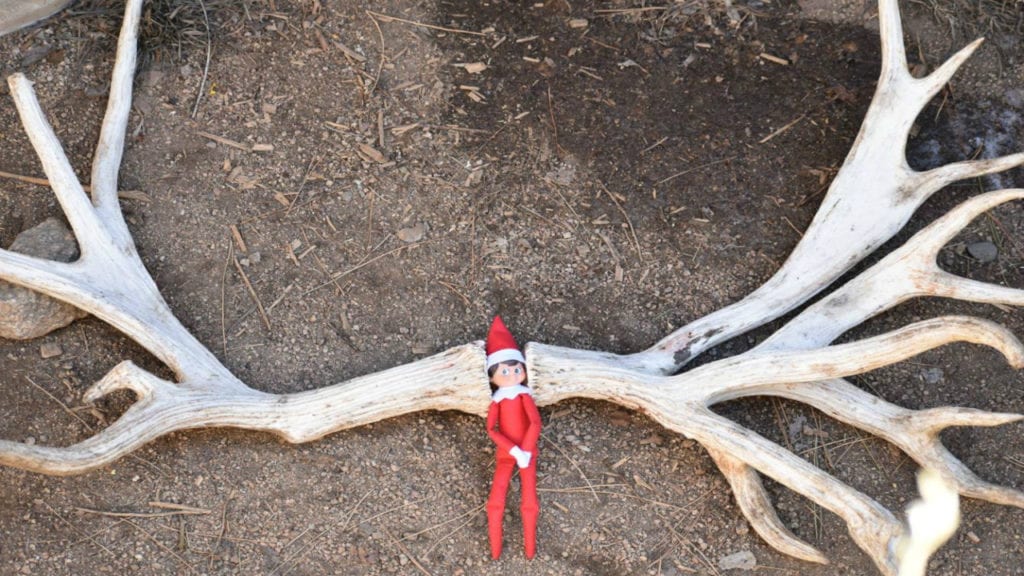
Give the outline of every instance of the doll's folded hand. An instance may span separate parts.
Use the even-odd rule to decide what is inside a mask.
[[[523,469],[528,467],[532,458],[532,452],[523,451],[519,446],[514,446],[509,452],[515,459],[519,468]]]

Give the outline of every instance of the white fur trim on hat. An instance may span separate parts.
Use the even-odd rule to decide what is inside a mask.
[[[486,363],[487,371],[493,366],[506,361],[518,361],[521,363],[525,364],[525,359],[521,351],[515,348],[505,348],[497,351],[487,356]]]
[[[521,385],[517,385],[513,386],[497,388],[499,389],[492,394],[492,402],[499,402],[502,400],[512,399],[522,394],[527,394],[532,396],[532,392],[528,387]]]

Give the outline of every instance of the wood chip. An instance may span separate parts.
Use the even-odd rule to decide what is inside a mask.
[[[251,151],[254,152],[271,152],[274,150],[274,146],[271,144],[257,143],[252,146]]]
[[[198,131],[197,134],[203,137],[213,141],[227,146],[246,151],[250,151],[250,147],[239,142],[203,131]]]
[[[118,198],[124,200],[134,200],[143,202],[147,202],[151,201],[151,197],[147,194],[140,191],[127,190],[118,192]],[[86,192],[91,192],[91,188],[85,188]]]
[[[476,62],[472,63],[458,63],[453,65],[464,69],[467,73],[472,74],[477,74],[482,72],[488,68],[486,64],[482,62]]]
[[[232,235],[241,253],[246,253],[248,252],[246,244],[239,230],[236,225],[232,224],[230,228]]]
[[[766,53],[762,53],[758,56],[762,59],[781,65],[789,65],[789,61],[785,59]]]
[[[387,158],[382,153],[372,146],[361,142],[358,146],[359,150],[364,156],[373,161],[382,164],[387,163]]]
[[[569,19],[569,27],[573,29],[579,29],[588,28],[589,24],[588,20],[580,18]]]
[[[413,123],[400,126],[392,127],[391,130],[392,134],[399,136],[409,131],[419,127],[421,125],[418,123]]]
[[[335,45],[345,54],[351,59],[361,63],[366,61],[366,58],[362,55],[349,48],[343,44],[339,42],[335,42]]]

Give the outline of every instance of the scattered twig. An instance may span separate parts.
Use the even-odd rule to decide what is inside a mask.
[[[374,17],[374,13],[368,10],[366,12],[373,22],[378,33],[380,44],[380,48],[379,63],[373,84],[367,93],[371,96],[378,84],[381,75],[385,60],[385,43],[383,33],[378,21]],[[383,136],[380,143],[383,148]]]
[[[333,283],[337,280],[354,272],[374,262],[399,251],[406,249],[417,247],[430,241],[431,240],[424,240],[419,242],[411,244],[403,245],[354,266],[344,271],[332,274],[331,280],[315,287],[309,290],[301,295],[304,297],[328,285]]]
[[[246,244],[237,226],[233,224],[229,226],[233,238],[239,249],[243,253],[247,253],[248,249]]]
[[[467,297],[458,290],[451,284],[447,282],[442,280],[438,280],[438,283],[444,286],[456,295],[460,297],[464,302],[467,308],[471,306],[471,302],[468,297]]]
[[[45,505],[54,516],[64,523],[75,532],[91,542],[109,554],[115,559],[119,557],[108,548],[94,538],[90,535],[85,533],[58,513],[50,504],[45,501],[41,501]]]
[[[199,0],[199,4],[202,10],[206,33],[206,56],[204,68],[195,104],[190,117],[195,120],[205,89],[206,80],[207,81],[212,52],[212,41],[209,21],[206,6],[204,0]]]
[[[93,427],[60,400],[44,388],[33,381],[29,376],[25,376],[26,380],[33,386],[42,392],[56,403],[67,413],[84,425],[89,431],[93,431]]]
[[[785,66],[789,66],[789,61],[785,59],[768,53],[763,52],[759,54],[760,58],[779,65]]]
[[[803,114],[798,117],[792,121],[783,126],[762,139],[757,143],[763,144],[769,141],[779,135],[787,131],[808,116],[805,114]]]
[[[1019,257],[1024,257],[1024,251],[1014,235],[1008,233],[1008,232],[999,219],[990,212],[986,212],[986,216],[999,228],[1005,238],[1009,240],[1012,244]]]
[[[147,504],[152,507],[177,511],[193,514],[208,514],[212,512],[207,509],[169,502],[157,501],[151,501]]]
[[[123,512],[118,512],[99,510],[81,507],[74,507],[79,512],[111,517],[124,518],[155,518],[172,516],[209,514],[210,511],[197,512],[184,510],[163,512],[147,513]]]
[[[447,520],[407,535],[403,536],[407,539],[418,536],[445,526],[467,516],[471,516],[481,511],[485,508],[486,504],[481,504],[475,508]]]
[[[659,146],[668,140],[668,137],[662,137],[657,141],[641,151],[640,151],[639,155],[642,155]]]
[[[250,146],[238,142],[227,138],[203,131],[196,131],[197,134],[212,141],[247,152],[252,150]]]
[[[577,462],[573,459],[552,440],[543,434],[541,436],[564,457],[568,460],[581,476],[588,486],[590,491],[598,503],[600,503],[600,499],[595,489],[593,484],[583,471]]]
[[[555,146],[563,155],[565,152],[560,145],[558,141],[558,130],[553,107],[553,102],[550,84],[547,85],[547,97],[549,113],[551,123],[553,139]]]
[[[122,519],[122,521],[132,526],[157,546],[175,558],[188,569],[188,572],[196,572],[195,567],[190,564],[178,554],[166,546],[154,537],[148,532],[136,523],[126,519]]]
[[[735,159],[737,157],[734,155],[709,162],[674,174],[655,183],[654,186],[659,186],[676,178],[707,167]]]
[[[458,34],[464,34],[478,36],[486,36],[485,33],[445,27],[409,20],[388,15],[371,11],[367,11],[368,14],[376,17],[385,22],[395,21],[419,27]]]
[[[241,265],[236,258],[231,258],[234,264],[256,305],[265,326],[269,330],[271,329],[269,319],[263,306],[248,277],[245,273]]]
[[[803,236],[803,232],[801,232],[799,228],[787,217],[783,214],[782,218],[797,235],[801,239]]]
[[[4,178],[37,185],[50,187],[50,183],[48,179],[27,176],[1,171],[0,172],[0,178]],[[151,200],[150,196],[143,192],[135,190],[126,190],[117,192],[119,199],[126,199],[147,202]],[[82,184],[82,188],[85,192],[92,193],[92,188],[90,185]]]
[[[599,185],[605,193],[613,202],[626,221],[634,242],[638,257],[643,262],[643,253],[638,238],[631,220],[621,204],[615,196],[606,188],[604,184],[599,182]]]
[[[413,564],[420,572],[426,576],[431,576],[431,574],[405,546],[388,531],[386,529],[385,532],[391,541]]]
[[[460,531],[475,520],[475,514],[467,514],[466,520],[446,533],[446,536],[450,536]],[[437,538],[427,549],[423,554],[427,558],[436,547],[444,541],[444,538]],[[486,505],[481,505],[473,511],[474,513],[483,509]]]
[[[601,9],[595,10],[595,14],[617,15],[628,14],[636,14],[654,11],[663,11],[669,8],[666,6],[650,6],[648,7],[627,8],[621,9]]]
[[[221,321],[222,343],[222,352],[226,357],[227,351],[226,320],[226,281],[228,266],[231,261],[234,260],[233,255],[234,245],[229,241],[229,248],[227,257],[222,270],[221,287]],[[238,230],[233,225],[231,230]]]

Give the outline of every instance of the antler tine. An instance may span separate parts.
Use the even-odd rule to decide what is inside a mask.
[[[729,484],[742,513],[754,529],[770,546],[787,555],[804,560],[821,564],[829,564],[828,558],[820,551],[796,536],[783,524],[770,500],[757,471],[743,461],[713,447],[704,446]]]
[[[21,120],[55,194],[79,240],[82,259],[88,259],[91,254],[109,245],[109,235],[97,217],[57,137],[42,111],[31,82],[21,73],[8,76],[8,85]]]
[[[916,251],[922,254],[922,258],[929,258],[933,260],[944,245],[954,238],[963,228],[980,215],[1004,203],[1019,199],[1024,199],[1024,189],[1003,189],[982,194],[965,201],[919,232],[907,243],[908,247],[905,251]]]
[[[1019,166],[1024,165],[1024,153],[1016,153],[996,158],[962,161],[941,166],[918,174],[919,184],[919,190],[918,194],[926,198],[936,191],[953,182],[970,178],[982,176],[1005,171]]]
[[[882,67],[881,78],[884,80],[892,77],[909,78],[909,72],[907,65],[900,10],[898,0],[880,0],[878,9],[879,31],[881,46]]]
[[[939,250],[977,216],[1003,203],[1024,198],[1024,189],[1007,189],[983,194],[967,200],[925,228],[873,266],[803,311],[759,345],[758,349],[785,349],[812,348],[827,344],[854,326],[910,298],[926,295],[944,296],[978,302],[1020,304],[1024,298],[1022,291],[961,278],[941,270],[935,262]]]
[[[836,514],[846,522],[850,534],[859,547],[869,555],[883,574],[895,576],[896,571],[892,545],[905,533],[902,524],[887,510],[877,502],[777,444],[705,408],[698,407],[685,415],[686,422],[676,422],[668,427],[678,430],[704,445],[726,453]],[[785,538],[785,544],[792,545],[795,538]]]
[[[1024,367],[1024,345],[1007,329],[990,321],[964,316],[945,316],[918,322],[884,334],[848,343],[807,350],[753,350],[746,354],[705,365],[681,375],[666,379],[677,386],[671,393],[681,400],[702,400],[709,405],[743,396],[755,395],[779,385],[821,381],[863,373],[898,362],[939,346],[958,341],[985,345],[1000,351],[1012,367]],[[680,386],[684,381],[688,385],[684,390]]]
[[[109,427],[78,443],[65,447],[55,447],[0,440],[0,464],[41,473],[62,476],[84,473],[115,461],[157,438],[172,431],[186,429],[182,424],[195,416],[185,403],[175,397],[180,392],[173,384],[159,379],[140,369],[130,362],[122,362],[86,392],[86,400],[91,401],[117,389],[132,389],[137,395],[137,401]]]
[[[926,88],[926,100],[931,98],[936,94],[950,81],[952,77],[958,70],[973,54],[984,42],[984,38],[978,38],[960,50],[948,59],[934,71],[926,77],[917,80]]]
[[[1011,168],[1024,163],[1024,155],[1013,155],[994,160],[963,162],[920,173],[908,167],[904,150],[913,122],[930,99],[978,46],[978,41],[964,48],[927,78],[914,79],[907,68],[898,0],[879,0],[879,16],[882,45],[882,69],[879,82],[857,138],[807,231],[783,266],[759,288],[740,301],[685,325],[641,353],[624,356],[621,361],[633,369],[662,374],[673,374],[706,349],[783,315],[819,292],[900,231],[920,204],[943,186],[957,179]]]
[[[796,384],[784,386],[771,386],[749,391],[749,395],[765,395],[781,397],[807,404],[840,421],[886,440],[899,448],[923,467],[936,470],[963,495],[1005,505],[1024,507],[1024,493],[985,482],[979,478],[944,448],[939,437],[940,431],[953,426],[997,426],[1021,420],[1024,416],[1017,414],[994,413],[966,408],[948,407],[920,410],[905,409],[870,394],[841,378],[807,384]]]
[[[117,195],[118,174],[122,157],[132,99],[132,91],[137,55],[138,32],[143,0],[128,0],[118,42],[116,57],[111,77],[110,92],[101,131],[93,161],[91,181],[93,193],[93,202],[119,247],[134,250],[134,243],[121,212]]]

